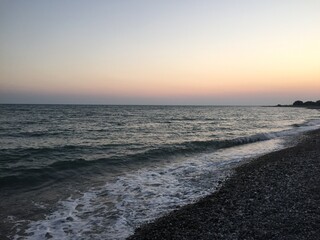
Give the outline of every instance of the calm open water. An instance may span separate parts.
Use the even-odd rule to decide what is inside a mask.
[[[214,191],[220,182],[231,174],[234,167],[250,158],[282,148],[300,133],[320,127],[320,112],[316,110],[295,108],[249,107],[174,106],[95,106],[73,105],[0,105],[0,239],[7,239],[123,239],[132,234],[136,227],[181,206],[192,202]]]

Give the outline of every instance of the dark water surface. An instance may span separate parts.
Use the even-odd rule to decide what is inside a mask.
[[[22,236],[27,239],[109,239],[124,239],[140,224],[153,219],[164,213],[191,202],[211,192],[216,188],[218,181],[223,180],[239,162],[283,147],[286,142],[302,132],[318,128],[320,124],[320,115],[318,110],[295,108],[248,107],[173,106],[99,106],[65,105],[0,105],[0,195],[1,199],[0,208],[1,239],[7,236],[18,239]]]

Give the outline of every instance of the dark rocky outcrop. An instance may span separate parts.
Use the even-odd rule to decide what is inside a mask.
[[[294,102],[293,105],[294,106],[303,106],[304,105],[303,101],[299,100],[298,100]]]
[[[317,102],[312,101],[308,101],[304,102],[300,100],[295,101],[292,105],[292,106],[297,107],[315,107],[320,106],[320,100],[316,101]]]

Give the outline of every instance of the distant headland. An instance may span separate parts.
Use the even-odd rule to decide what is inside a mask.
[[[278,104],[277,107],[300,107],[315,108],[319,109],[320,107],[320,100],[316,101],[308,101],[304,102],[300,100],[294,101],[292,105],[284,105]]]

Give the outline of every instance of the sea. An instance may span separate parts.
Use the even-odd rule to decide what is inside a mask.
[[[133,233],[135,228],[216,191],[233,172],[236,167],[261,155],[293,145],[302,134],[320,127],[320,111],[312,109],[280,107],[206,106],[130,106],[100,105],[0,105],[0,239],[116,239],[124,239]]]

